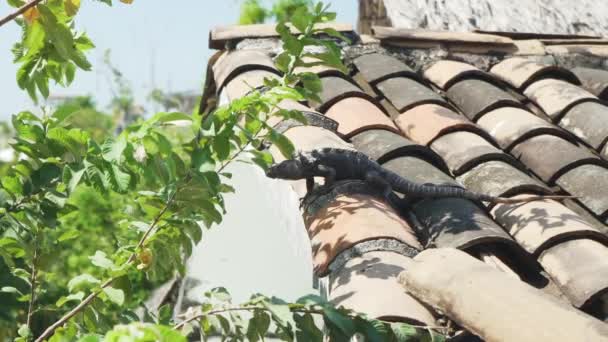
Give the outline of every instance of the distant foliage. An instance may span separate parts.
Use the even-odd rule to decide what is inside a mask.
[[[292,18],[299,8],[303,7],[308,10],[312,10],[314,4],[312,0],[279,0],[275,1],[271,8],[265,8],[262,4],[260,0],[246,0],[242,3],[239,20],[239,24],[243,25],[263,23],[268,20],[274,20],[278,22],[282,21],[287,22],[292,21]]]
[[[322,341],[327,336],[333,341],[349,341],[357,334],[370,341],[441,340],[431,329],[379,321],[333,305],[315,296],[308,296],[293,304],[256,294],[249,302],[234,305],[226,289],[218,288],[208,293],[204,305],[172,318],[172,307],[164,306],[156,313],[141,308],[141,303],[155,285],[177,275],[184,275],[186,260],[211,226],[221,223],[225,214],[224,195],[236,191],[229,185],[231,176],[224,168],[238,157],[267,169],[274,159],[263,147],[273,143],[287,159],[295,153],[293,143],[267,123],[270,116],[307,122],[302,112],[280,108],[282,101],[319,101],[320,78],[312,72],[295,73],[296,68],[326,65],[345,71],[335,40],[346,39],[333,29],[318,29],[316,25],[336,18],[322,3],[313,6],[299,6],[290,15],[293,26],[301,33],[294,35],[284,20],[275,26],[285,49],[276,59],[276,66],[283,74],[282,78],[265,80],[263,89],[252,89],[249,94],[203,117],[179,112],[161,112],[146,120],[136,118],[116,134],[106,116],[97,112],[91,98],[77,98],[39,116],[26,111],[13,115],[11,122],[15,134],[10,144],[19,158],[9,163],[0,180],[0,338],[18,341],[185,341],[188,335],[205,340],[212,335],[233,341],[262,340],[270,334],[283,340]],[[75,68],[88,69],[84,51],[92,46],[87,37],[73,32],[73,18],[80,4],[78,0],[49,0],[27,11],[20,23],[25,35],[15,50],[20,70],[19,84],[34,98],[39,93],[47,97],[49,79],[67,86],[73,78]],[[117,84],[128,98],[128,90],[117,69],[111,68]],[[14,6],[22,5],[22,1],[8,0]]]

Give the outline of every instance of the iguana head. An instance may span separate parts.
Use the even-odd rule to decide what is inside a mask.
[[[271,178],[275,178],[293,180],[297,180],[307,177],[304,174],[304,169],[303,165],[301,161],[297,159],[289,159],[281,162],[270,167],[266,172],[267,177]]]

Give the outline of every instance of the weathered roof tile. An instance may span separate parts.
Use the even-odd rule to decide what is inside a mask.
[[[479,164],[485,162],[492,160],[500,160],[514,165],[518,163],[512,157],[498,149],[486,140],[478,135],[470,132],[461,131],[447,134],[433,141],[430,146],[434,150],[445,160],[453,174],[457,176],[469,170]]]
[[[394,77],[402,76],[416,79],[421,77],[417,74],[404,63],[393,57],[379,53],[373,53],[361,56],[355,59],[353,63],[368,82],[373,85],[381,81]]]
[[[608,288],[608,247],[596,241],[585,239],[577,239],[558,244],[545,251],[540,255],[539,260],[543,267],[547,271],[570,300],[575,307],[582,307],[597,298],[599,294],[603,294]]]
[[[341,77],[333,76],[321,77],[322,87],[322,91],[320,95],[322,102],[315,107],[320,111],[323,112],[337,102],[348,97],[359,96],[365,98],[371,97],[365,93],[355,84]]]
[[[548,77],[565,80],[575,84],[580,84],[578,78],[570,71],[566,69],[558,67],[554,65],[546,64],[527,58],[519,57],[514,57],[503,60],[492,68],[491,72],[495,74],[505,81],[509,83],[516,88],[523,90],[529,85],[537,80]]]
[[[432,64],[429,68],[424,71],[424,76],[440,88],[445,90],[451,87],[454,83],[467,78],[474,78],[491,80],[492,76],[485,72],[469,64],[457,61],[447,60],[441,60]]]
[[[580,216],[559,202],[549,200],[512,204],[497,204],[492,210],[493,217],[499,223],[515,238],[517,242],[531,254],[538,256],[548,248],[564,241],[579,238],[590,238],[608,242],[608,237],[589,224]],[[515,197],[526,197],[526,195]]]
[[[542,135],[533,137],[522,142],[513,147],[512,154],[526,165],[544,181],[551,184],[565,172],[581,164],[600,162],[600,160],[587,149],[555,136],[551,135]]]
[[[597,149],[601,149],[608,138],[608,107],[603,104],[595,102],[584,102],[576,105],[567,112],[559,122],[560,126],[568,130],[593,147]]]
[[[213,66],[213,72],[218,89],[221,90],[225,84],[238,75],[246,71],[253,70],[265,70],[274,73],[279,74],[274,65],[272,58],[264,51],[250,49],[252,50],[234,50],[227,52],[220,56]]]
[[[585,101],[597,101],[597,97],[581,88],[565,81],[554,79],[543,79],[533,83],[524,91],[525,95],[538,104],[550,118],[556,121],[560,119],[563,114],[575,104]]]
[[[343,306],[354,311],[367,313],[369,317],[379,319],[396,319],[413,324],[434,325],[436,321],[428,308],[406,293],[396,280],[398,275],[410,265],[412,259],[392,252],[376,251],[366,253],[361,256],[349,260],[343,267],[329,275],[330,301],[339,306]]]
[[[494,268],[456,249],[441,248],[425,250],[416,256],[413,263],[399,278],[406,290],[420,300],[444,312],[458,323],[487,341],[527,341],[531,342],[568,341],[577,341],[583,336],[590,341],[601,341],[608,340],[608,326],[602,322],[571,307],[558,302],[541,291]]]
[[[424,200],[414,205],[413,212],[422,225],[424,239],[426,247],[450,248],[466,249],[485,244],[502,244],[504,248],[520,249],[509,235],[499,226],[481,209],[475,204],[469,200],[454,198]]]
[[[339,123],[338,132],[346,136],[350,136],[364,130],[375,129],[384,129],[395,132],[399,132],[397,128],[390,119],[386,116],[382,110],[369,100],[358,97],[347,97],[337,102],[327,109],[325,115]]]
[[[418,105],[433,103],[431,104],[448,105],[440,95],[423,85],[413,79],[402,77],[396,77],[382,81],[377,84],[377,87],[384,96],[401,112],[405,111]]]
[[[443,106],[432,104],[427,104],[415,107],[403,113],[396,118],[395,122],[402,131],[415,142],[426,145],[441,136],[450,132],[465,130],[476,132],[483,134],[484,132],[479,127],[462,116]]]
[[[447,172],[447,167],[442,159],[433,151],[429,148],[412,142],[402,136],[386,130],[371,129],[354,135],[350,140],[356,149],[382,164],[393,159],[404,156],[412,156],[426,160],[438,168]]]
[[[572,69],[572,71],[582,82],[582,86],[596,96],[603,100],[608,100],[608,71],[600,69],[587,68],[583,67],[577,67]]]
[[[557,179],[556,183],[565,190],[574,196],[592,212],[596,215],[603,219],[607,219],[606,215],[608,212],[608,181],[608,169],[602,166],[588,164],[579,166],[570,170]]]
[[[383,167],[413,182],[421,184],[427,183],[448,185],[458,187],[463,187],[451,177],[436,166],[418,157],[410,156],[402,156],[388,161],[383,164]]]
[[[550,192],[546,185],[532,178],[520,170],[509,164],[499,161],[491,161],[479,165],[457,178],[467,188],[474,191],[494,196],[512,196],[517,194],[528,193],[530,192],[535,193],[545,194]]]
[[[422,248],[409,224],[401,218],[392,207],[378,197],[363,193],[367,188],[370,193],[377,191],[360,182],[341,182],[332,187],[333,191],[324,195],[316,196],[309,200],[305,210],[305,222],[311,240],[313,251],[313,260],[315,272],[320,275],[325,274],[330,263],[339,253],[359,242],[375,238],[392,238],[403,242],[417,249]],[[353,183],[359,183],[362,190],[351,191]],[[312,211],[313,207],[318,208]]]
[[[514,145],[534,135],[547,134],[551,134],[566,138],[571,138],[569,134],[550,123],[527,111],[516,107],[502,107],[489,112],[480,118],[477,123],[493,137],[503,149],[508,150]]]
[[[475,121],[480,117],[487,112],[500,107],[509,106],[521,106],[521,104],[515,97],[493,84],[482,80],[474,79],[467,79],[458,82],[451,86],[447,91],[448,96],[463,112],[469,119]]]

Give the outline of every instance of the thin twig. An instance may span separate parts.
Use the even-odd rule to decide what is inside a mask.
[[[0,27],[10,22],[31,8],[43,1],[41,0],[33,0],[19,8],[14,12],[1,19],[0,20]]]
[[[26,326],[31,330],[31,322],[34,311],[34,308],[36,289],[37,274],[38,268],[37,270],[38,256],[38,243],[36,238],[34,249],[34,253],[32,261],[32,266],[30,280],[30,298],[28,306],[27,318],[26,322]]]
[[[220,309],[213,310],[193,316],[181,322],[173,327],[174,330],[178,330],[187,324],[193,321],[199,320],[207,316],[211,316],[227,312],[242,311],[252,311],[259,310],[263,311],[270,312],[269,308],[256,306],[249,307],[245,306],[240,307],[231,307]],[[297,313],[303,313],[319,315],[324,315],[324,310],[319,309],[295,308],[290,311]],[[407,325],[414,328],[427,329],[438,330],[445,329],[445,327],[432,326],[422,325],[413,325],[409,324]],[[350,317],[357,317],[351,314]]]
[[[102,284],[100,289],[90,294],[84,299],[74,308],[45,330],[34,342],[40,342],[51,336],[55,330],[64,324],[83,309],[107,287],[114,281],[113,277]],[[148,229],[141,238],[134,251],[125,263],[126,264],[132,263],[135,259],[138,249],[143,246],[149,236],[170,206],[175,198],[176,191],[169,199],[166,204],[156,217]]]
[[[61,318],[46,329],[34,342],[41,342],[51,336],[55,330],[67,322],[71,318],[81,311],[84,308],[102,292],[104,288],[108,287],[114,280],[114,278],[111,278],[101,285],[100,289],[90,294],[84,299],[75,307]]]

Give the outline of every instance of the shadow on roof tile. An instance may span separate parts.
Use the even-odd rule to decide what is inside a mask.
[[[412,324],[435,325],[434,317],[427,307],[406,293],[396,280],[398,275],[409,266],[412,261],[407,257],[391,252],[376,251],[378,252],[369,252],[359,257],[355,257],[347,262],[344,267],[330,274],[330,302],[360,312],[365,312],[372,318],[382,319],[388,318]]]
[[[524,193],[547,194],[551,193],[550,189],[543,183],[532,178],[525,173],[511,165],[500,161],[491,161],[479,165],[457,178],[466,188],[477,192],[499,197],[504,196],[508,197]]]
[[[353,62],[366,81],[373,85],[386,79],[401,76],[415,79],[422,81],[421,77],[404,63],[393,57],[378,53],[373,53],[361,56],[355,59]]]
[[[256,50],[236,50],[227,52],[220,56],[212,67],[217,87],[220,91],[225,85],[225,84],[235,77],[244,72],[252,70],[265,70],[279,75],[279,71],[275,68],[273,60],[264,51]]]

